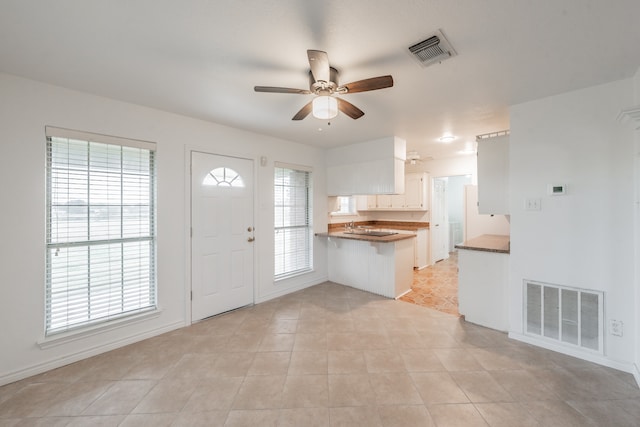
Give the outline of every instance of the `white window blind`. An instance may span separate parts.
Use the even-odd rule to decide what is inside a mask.
[[[275,170],[274,190],[275,220],[275,276],[276,280],[311,270],[312,266],[312,214],[311,175],[310,171],[276,165]]]
[[[155,245],[155,144],[47,127],[47,231],[45,331],[48,335],[156,308]]]

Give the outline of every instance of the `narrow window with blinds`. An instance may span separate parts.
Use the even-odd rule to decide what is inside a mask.
[[[281,165],[276,165],[275,170],[274,188],[275,222],[275,281],[306,272],[312,270],[312,217],[311,172]]]
[[[45,335],[50,335],[156,309],[155,246],[155,144],[81,132],[47,127],[47,202]]]

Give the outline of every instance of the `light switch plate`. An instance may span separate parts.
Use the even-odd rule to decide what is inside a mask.
[[[525,210],[528,211],[540,211],[541,209],[541,199],[539,198],[527,198],[525,201]]]

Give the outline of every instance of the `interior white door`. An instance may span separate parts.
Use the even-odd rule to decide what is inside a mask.
[[[448,245],[447,217],[446,212],[446,183],[444,179],[433,178],[433,193],[432,206],[430,227],[431,241],[432,264],[438,261],[448,258],[448,253],[447,249]]]
[[[254,297],[254,273],[253,182],[253,160],[216,155],[193,151],[191,155],[191,264],[192,322],[253,303]]]

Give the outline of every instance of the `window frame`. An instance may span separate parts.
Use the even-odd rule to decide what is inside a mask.
[[[313,271],[313,170],[309,167],[278,162],[274,162],[274,281],[279,281],[303,274]],[[295,224],[291,225],[277,224],[278,218],[278,208],[283,210],[282,217],[284,223],[284,212],[287,207],[301,207],[297,204],[291,205],[292,201],[278,200],[278,186],[282,187],[282,194],[284,195],[284,187],[301,189],[303,186],[287,186],[282,183],[278,184],[278,169],[290,171],[294,173],[304,174],[305,178],[304,194],[305,202],[305,212],[303,216],[304,224]],[[286,268],[287,262],[284,258],[282,261],[283,268],[279,270],[279,256],[286,257],[286,250],[279,250],[278,246],[280,233],[294,230],[303,230],[303,235],[297,243],[301,243],[304,237],[303,245],[305,250],[296,250],[296,258],[302,254],[301,259],[297,258],[293,263],[296,267],[288,269]],[[294,215],[288,217],[288,220],[295,222],[301,220]]]
[[[80,333],[113,324],[148,316],[158,309],[156,246],[157,202],[156,143],[46,126],[46,204],[45,269],[44,334],[45,338],[65,336],[69,333]],[[73,266],[81,271],[86,269],[86,279],[74,282],[82,290],[86,290],[86,312],[78,311],[86,319],[77,321],[69,321],[69,314],[64,321],[54,321],[54,286],[59,286],[55,292],[73,292],[70,276],[62,274],[55,285],[53,276],[55,265],[53,251],[68,250],[71,248],[86,249],[87,261]],[[87,236],[68,236],[64,238],[52,230],[52,224],[70,227],[72,220],[53,218],[53,211],[60,203],[53,200],[53,196],[70,189],[73,183],[85,183],[87,191],[86,210]],[[118,203],[106,203],[106,208],[101,204],[102,209],[107,211],[110,219],[112,206],[117,209],[115,230],[119,221],[120,231],[118,237],[112,237],[112,225],[107,225],[107,237],[92,239],[91,230],[100,221],[91,215],[91,198],[99,186],[115,177],[120,181],[120,197]],[[78,147],[86,143],[87,149],[86,157],[81,158],[86,164],[86,175],[59,186],[53,182],[61,171],[71,176],[75,170],[69,164],[66,169],[54,168],[54,140],[71,145],[71,139]],[[139,222],[132,228],[126,222],[125,208],[132,206],[123,188],[133,185],[126,180],[136,174],[126,170],[129,166],[127,152],[135,154],[135,150],[139,150],[143,160],[136,164],[140,169],[137,195],[142,195],[146,204],[139,205],[140,212],[132,217]],[[90,286],[97,268],[90,258],[92,250],[110,251],[114,245],[121,254],[112,258],[109,252],[107,272],[101,276],[99,271],[95,274],[98,278],[109,277],[109,287],[114,283],[121,284],[120,295],[109,292],[109,296],[95,296],[105,288],[105,284]],[[91,156],[91,147],[119,156],[120,163],[96,166],[91,163],[96,160]],[[120,301],[120,312],[111,306],[100,315],[92,317],[89,313],[105,302]],[[127,270],[128,263],[140,259],[139,276],[131,280],[131,270]],[[62,307],[68,311],[76,299],[63,298]],[[137,289],[142,296],[137,303],[129,292]],[[139,259],[126,253],[131,247],[138,253]],[[57,265],[66,265],[69,271],[69,259]],[[67,154],[66,161],[70,163],[71,154]],[[102,181],[93,177],[103,175]]]
[[[357,216],[357,201],[356,196],[336,196],[336,205],[339,209],[335,211],[330,212],[330,216]]]

